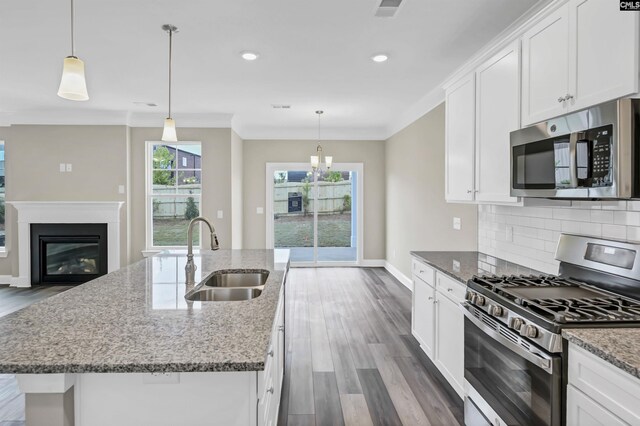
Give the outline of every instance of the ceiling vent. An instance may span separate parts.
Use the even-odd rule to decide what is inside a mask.
[[[394,17],[400,6],[403,0],[381,0],[379,7],[376,10],[375,15],[376,17],[387,18]]]
[[[291,105],[273,104],[272,103],[272,108],[277,109],[290,109],[291,107]]]

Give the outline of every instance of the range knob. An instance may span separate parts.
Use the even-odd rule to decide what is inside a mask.
[[[477,297],[475,301],[475,304],[478,306],[484,306],[486,302],[484,296],[480,295],[476,295]]]
[[[514,317],[509,320],[509,328],[519,331],[524,323],[524,322],[521,318],[515,317]]]
[[[503,308],[499,306],[493,305],[489,305],[487,310],[490,315],[494,316],[499,317],[503,315]]]
[[[520,328],[520,335],[524,337],[533,338],[539,337],[538,336],[539,332],[537,327],[528,323]]]
[[[472,291],[467,291],[466,296],[466,300],[473,303],[476,297],[475,293],[471,292]]]

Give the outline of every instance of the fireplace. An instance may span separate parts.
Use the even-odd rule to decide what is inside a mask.
[[[108,273],[107,224],[79,223],[75,224],[63,223],[36,223],[31,225],[31,279],[33,284],[81,284]]]

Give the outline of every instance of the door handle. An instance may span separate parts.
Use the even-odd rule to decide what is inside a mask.
[[[569,140],[570,158],[570,182],[571,188],[578,188],[577,165],[577,149],[578,133],[574,132],[570,134]]]
[[[559,103],[561,103],[567,99],[564,97],[559,97],[558,100]]]

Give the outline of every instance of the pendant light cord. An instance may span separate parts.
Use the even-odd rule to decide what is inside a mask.
[[[168,95],[168,118],[171,118],[171,103],[172,81],[172,40],[173,30],[169,28],[169,79],[168,90],[169,88]]]
[[[70,13],[71,19],[71,56],[75,58],[75,52],[74,33],[74,14],[75,16],[74,9],[74,0],[71,0],[71,15]]]

